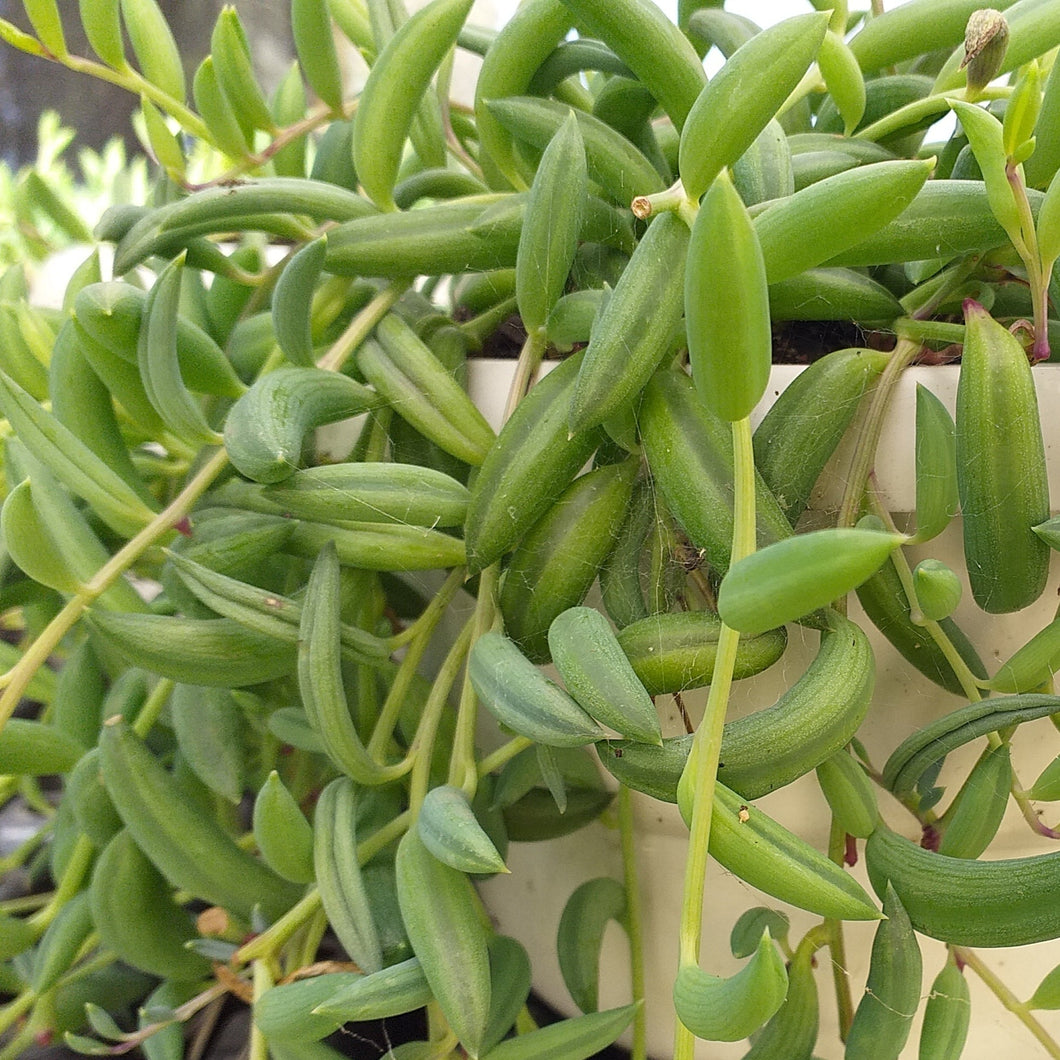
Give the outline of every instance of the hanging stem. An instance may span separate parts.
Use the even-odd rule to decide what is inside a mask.
[[[211,457],[171,503],[127,543],[72,597],[27,650],[19,662],[0,679],[0,687],[5,688],[0,698],[0,731],[17,706],[34,674],[45,663],[64,637],[93,602],[112,585],[152,546],[165,536],[188,515],[194,505],[228,463],[227,454],[222,448]]]
[[[506,422],[518,404],[530,390],[548,345],[545,333],[543,329],[529,331],[520,352],[502,421]]]
[[[837,1006],[839,1032],[841,1040],[845,1041],[853,1018],[854,1010],[847,968],[845,948],[845,938],[842,920],[826,919],[823,926],[827,933],[827,944],[830,948],[834,990]],[[838,865],[842,865],[844,860],[846,836],[833,817],[830,833],[828,854],[830,859]]]
[[[636,863],[636,837],[631,792],[627,786],[621,785],[618,794],[618,819],[621,841],[626,907],[624,920],[629,942],[632,1001],[640,1003],[634,1016],[631,1049],[631,1060],[647,1060],[645,996],[645,972],[643,935],[644,929],[640,889]]]
[[[959,962],[973,969],[986,986],[992,991],[1004,1007],[1018,1018],[1043,1047],[1049,1056],[1060,1060],[1060,1044],[1045,1029],[1033,1015],[1024,1002],[1020,1001],[992,970],[985,965],[976,951],[957,946],[951,946],[951,951]]]
[[[465,624],[455,643],[449,651],[432,685],[412,746],[415,760],[411,777],[409,800],[409,812],[414,819],[426,795],[430,782],[430,767],[439,724],[451,690],[469,649],[475,624],[473,615]]]
[[[919,351],[920,343],[901,337],[884,369],[873,393],[871,403],[860,429],[850,471],[847,476],[843,499],[837,522],[838,527],[852,527],[856,522],[868,479],[873,465],[881,431],[894,392],[902,373]]]
[[[714,793],[723,730],[740,634],[723,623],[720,631],[714,672],[703,719],[696,733],[682,780],[693,784],[689,847],[686,867],[681,919],[679,961],[682,967],[699,963],[704,901],[704,884],[707,866]],[[755,550],[755,503],[754,464],[750,421],[745,418],[732,424],[733,434],[735,481],[734,502],[734,533],[731,560],[732,564]],[[693,1060],[695,1037],[678,1019],[676,1023],[674,1060]]]
[[[465,671],[459,704],[448,778],[450,784],[463,788],[470,798],[474,796],[479,776],[475,753],[475,738],[478,710],[477,696]],[[478,593],[475,611],[469,624],[471,629],[468,651],[472,648],[476,640],[491,628],[496,612],[495,594],[499,577],[499,563],[494,563],[480,573]]]
[[[430,642],[430,638],[442,616],[443,608],[431,609],[431,618],[420,627],[417,637],[409,646],[395,676],[367,748],[370,755],[382,764],[397,721],[420,662]],[[465,573],[462,567],[451,573],[450,580],[455,580],[455,575],[461,582]],[[431,696],[435,696],[435,691],[442,679],[440,674],[433,686]],[[443,701],[451,685],[454,675],[442,692]]]
[[[405,292],[409,286],[408,281],[401,280],[391,282],[372,298],[370,302],[355,315],[345,330],[317,363],[317,367],[332,371],[340,371],[350,357],[374,328]]]

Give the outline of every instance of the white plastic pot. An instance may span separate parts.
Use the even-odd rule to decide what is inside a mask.
[[[513,844],[507,860],[512,874],[484,883],[482,893],[499,930],[520,940],[531,954],[537,992],[562,1013],[577,1014],[558,969],[555,934],[565,901],[581,882],[598,875],[622,876],[618,833],[599,822],[570,836],[549,842]],[[672,1056],[673,1018],[670,992],[675,973],[687,834],[675,807],[635,794],[638,864],[644,912],[649,1050],[659,1060]],[[858,734],[880,767],[899,742],[925,722],[960,705],[960,701],[913,670],[865,619],[877,658],[877,684],[870,715]],[[913,476],[915,384],[921,381],[953,409],[958,372],[954,366],[911,369],[901,381],[880,442],[876,470],[883,497],[901,525],[915,506]],[[1054,563],[1049,587],[1038,602],[1019,615],[992,616],[978,610],[968,591],[955,617],[991,669],[1055,616],[1059,567]],[[783,906],[712,864],[708,872],[702,966],[711,972],[729,975],[741,965],[729,955],[728,934],[739,914],[753,905]],[[1044,1056],[1042,1048],[969,969],[974,1018],[964,1060]],[[830,817],[813,774],[756,803],[815,844],[826,847]],[[792,627],[788,650],[769,671],[736,685],[732,711],[744,713],[770,705],[811,660],[816,640]],[[1021,1000],[1028,998],[1043,976],[1060,962],[1060,940],[1017,949],[980,951],[984,960]],[[1036,367],[1053,498],[1060,498],[1060,416],[1060,367]],[[619,927],[610,924],[601,961],[601,1008],[626,1003],[630,996],[627,946]],[[821,950],[817,972],[822,1012],[817,1055],[825,1060],[842,1058],[828,950]],[[991,859],[1047,852],[1049,842],[1033,835],[1011,800],[1003,828],[985,855]],[[1056,752],[1056,740],[1032,726],[1016,735],[1013,760],[1021,780],[1029,786]],[[483,409],[498,421],[511,363],[484,362],[472,364],[469,388]],[[864,987],[874,926],[853,923],[846,928],[848,966],[855,1005]],[[962,571],[964,565],[959,519],[942,536],[920,550],[915,559],[933,556]],[[836,504],[848,450],[839,451],[820,482],[813,505],[823,511]],[[944,945],[922,937],[925,997],[944,960]],[[881,809],[890,823],[912,838],[920,838],[914,820],[895,802],[881,793]],[[972,745],[946,762],[939,784],[960,780],[982,748]],[[748,1043],[700,1043],[696,1056],[705,1060],[743,1057]],[[800,369],[786,366],[774,369],[764,408]],[[675,708],[660,700],[667,735],[684,731]],[[788,908],[795,941],[817,918]],[[1051,1032],[1060,1036],[1060,1013],[1036,1014]],[[917,1057],[919,1016],[902,1057]],[[1045,820],[1054,823],[1060,811],[1043,804]],[[853,872],[868,887],[861,865]],[[864,619],[854,601],[850,616]]]

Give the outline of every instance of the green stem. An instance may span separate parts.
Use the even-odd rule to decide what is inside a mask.
[[[419,634],[409,646],[404,657],[400,663],[372,734],[367,749],[369,754],[382,765],[389,745],[402,708],[406,701],[411,684],[417,674],[418,667],[429,644],[431,636],[442,616],[443,608],[430,609],[430,619],[420,627]],[[441,680],[440,674],[433,685],[431,695],[432,699]],[[459,568],[452,573],[463,577],[463,569]],[[448,692],[448,685],[442,693],[443,701]]]
[[[253,997],[255,1002],[268,990],[275,984],[266,961],[259,960],[254,962],[252,971],[253,981]],[[251,1019],[250,1037],[247,1050],[248,1060],[268,1060],[269,1056],[268,1044],[264,1036]]]
[[[422,635],[424,629],[428,628],[433,629],[437,622],[437,615],[444,612],[466,578],[466,570],[462,568],[453,568],[442,587],[433,597],[425,609],[410,625],[400,632],[386,639],[387,647],[392,653]]]
[[[333,371],[340,371],[350,357],[374,328],[405,292],[409,286],[408,281],[395,280],[382,289],[367,305],[354,316],[350,323],[328,351],[317,363],[318,368]]]
[[[244,964],[255,961],[272,959],[299,929],[313,917],[322,906],[319,892],[314,884],[303,898],[267,929],[244,945],[235,954],[232,961],[236,964]]]
[[[531,388],[548,344],[547,336],[543,328],[529,331],[520,352],[502,420],[507,421],[520,401],[524,398]]]
[[[1012,240],[1026,268],[1032,296],[1034,335],[1031,353],[1034,361],[1048,360],[1050,353],[1048,334],[1048,294],[1049,270],[1044,271],[1038,243],[1034,219],[1020,167],[1009,164],[1006,168],[1006,175],[1018,209],[1020,221],[1020,241]]]
[[[951,951],[958,960],[973,970],[998,999],[1005,1008],[1017,1017],[1044,1048],[1049,1056],[1060,1060],[1060,1045],[1037,1020],[1025,1003],[1021,1002],[993,971],[986,966],[975,951],[957,946],[951,946]]]
[[[67,55],[59,62],[69,69],[118,86],[133,94],[146,96],[161,109],[177,120],[185,131],[217,148],[209,129],[200,117],[181,102],[145,78],[129,65],[119,68],[112,68],[92,60],[73,55]]]
[[[918,320],[911,317],[903,317],[895,321],[894,328],[900,338],[920,343],[934,341],[963,345],[965,333],[964,324],[931,320]]]
[[[36,1001],[38,995],[31,989],[27,989],[13,999],[0,1009],[0,1034],[4,1033],[32,1008]]]
[[[646,1030],[646,1015],[644,1003],[646,985],[643,938],[644,928],[641,895],[636,863],[636,835],[630,788],[621,785],[618,794],[618,819],[621,844],[626,905],[624,921],[629,940],[632,1001],[640,1002],[634,1016],[631,1049],[631,1060],[647,1060]]]
[[[485,756],[479,761],[477,769],[480,778],[489,774],[499,769],[525,750],[534,746],[534,742],[526,737],[517,736],[513,738],[493,752]]]
[[[853,1019],[854,1010],[847,968],[845,948],[845,938],[842,920],[826,919],[823,926],[826,932],[827,944],[830,950],[834,990],[837,1006],[839,1032],[841,1040],[845,1040]],[[845,833],[838,827],[833,816],[830,833],[828,854],[830,859],[837,864],[843,865],[845,853]]]
[[[412,746],[412,753],[415,759],[411,777],[409,800],[410,815],[414,819],[417,815],[429,788],[431,762],[439,725],[451,690],[469,649],[475,625],[474,615],[465,624],[457,639],[449,651],[433,682]]]
[[[482,313],[465,322],[458,325],[474,352],[479,352],[487,339],[495,333],[497,329],[508,317],[517,312],[517,299],[512,296],[498,303]]]
[[[406,832],[412,822],[412,814],[406,810],[373,833],[366,839],[358,843],[357,850],[358,863],[363,866],[380,851]]]
[[[708,857],[714,793],[724,724],[740,634],[723,623],[719,635],[715,668],[703,719],[695,735],[685,774],[693,783],[689,846],[686,865],[679,942],[679,961],[682,968],[699,962],[704,900],[704,887]],[[750,421],[746,418],[732,424],[733,434],[735,480],[734,501],[734,532],[731,558],[733,563],[754,551],[755,543],[755,499],[754,466]],[[675,1035],[674,1060],[693,1060],[695,1037],[677,1020]]]
[[[18,1060],[33,1044],[36,1032],[35,1028],[31,1025],[27,1025],[20,1030],[8,1043],[0,1053],[0,1060]]]
[[[61,880],[46,905],[28,919],[34,929],[42,933],[51,923],[60,911],[81,889],[95,855],[95,846],[86,836],[82,835],[77,839]]]
[[[172,531],[173,527],[186,517],[194,505],[228,463],[227,453],[222,449],[212,456],[170,504],[116,553],[69,601],[29,647],[19,662],[0,679],[4,690],[0,698],[0,731],[11,715],[39,667],[45,664],[64,637],[93,602],[132,566],[146,550]]]
[[[852,527],[857,521],[862,500],[873,464],[880,435],[893,393],[902,373],[919,351],[919,343],[900,338],[874,389],[868,412],[862,421],[850,470],[846,480],[843,498],[837,522],[838,527]]]
[[[951,667],[969,701],[974,702],[982,698],[979,691],[978,680],[939,623],[925,618],[920,609],[910,566],[903,550],[899,548],[890,556],[910,607],[910,620],[925,629],[936,643]],[[874,513],[881,519],[889,530],[900,532],[885,507],[880,503],[875,491],[869,490],[866,495]]]
[[[967,89],[959,88],[928,96],[901,107],[854,134],[854,138],[876,142],[922,120],[947,111],[951,100],[964,102],[967,98]],[[984,100],[1007,98],[1011,93],[1011,87],[990,87],[977,94],[975,99]]]
[[[163,678],[158,681],[141,708],[132,726],[133,730],[142,738],[146,737],[155,724],[171,695],[175,684],[171,679]]]
[[[459,704],[449,772],[449,783],[464,789],[472,798],[477,786],[479,772],[476,764],[475,741],[477,718],[477,697],[465,672]],[[470,646],[492,626],[496,611],[495,595],[499,578],[499,564],[495,563],[481,572],[475,611],[471,621],[472,630]]]

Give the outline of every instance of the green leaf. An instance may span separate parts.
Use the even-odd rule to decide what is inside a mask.
[[[141,109],[144,120],[148,147],[154,158],[175,183],[183,183],[186,170],[184,155],[180,143],[168,126],[162,112],[144,95],[141,99]]]
[[[755,217],[755,226],[761,246],[769,283],[774,284],[832,259],[866,240],[900,215],[923,187],[934,164],[931,159],[884,161],[856,167],[816,182],[770,205]]]
[[[486,1032],[490,1010],[491,987],[488,948],[488,931],[480,914],[478,900],[466,875],[438,861],[426,848],[415,829],[401,838],[396,859],[398,900],[408,936],[435,998],[450,1026],[470,1053],[477,1057]]]
[[[246,731],[242,714],[230,690],[179,683],[174,690],[170,705],[173,724],[181,754],[193,772],[208,788],[234,804],[239,804],[243,794],[248,772]]]
[[[1051,1010],[1060,1009],[1060,965],[1048,973],[1041,982],[1030,999],[1025,1003],[1029,1009]]]
[[[87,501],[113,530],[124,536],[130,536],[144,527],[153,517],[153,513],[125,481],[6,374],[0,371],[0,407],[20,441],[72,492]]]
[[[937,622],[949,617],[959,604],[962,594],[962,584],[956,573],[948,566],[940,561],[932,559],[926,559],[917,565],[913,573],[914,586],[921,613],[929,620]]]
[[[102,1007],[88,1002],[85,1006],[85,1013],[90,1025],[95,1032],[102,1037],[111,1039],[116,1041],[121,1039],[124,1033],[111,1016]]]
[[[1037,223],[1037,236],[1040,255],[1045,271],[1050,272],[1060,254],[1060,169],[1054,175],[1047,190],[1039,211]]]
[[[919,383],[916,392],[916,436],[915,451],[917,532],[915,540],[919,542],[930,540],[942,532],[959,509],[957,486],[955,427],[952,417],[939,399]]]
[[[0,18],[0,40],[23,52],[43,57],[46,53],[44,48],[37,39],[21,30],[13,24],[6,20]],[[88,1038],[83,1041],[90,1041]]]
[[[730,422],[746,418],[762,396],[768,383],[771,364],[772,343],[766,270],[757,235],[744,204],[730,179],[724,174],[717,178],[707,193],[692,228],[685,271],[685,312],[691,373],[702,401],[713,413]]]
[[[61,58],[68,54],[59,11],[56,0],[23,0],[23,7],[32,25],[40,40],[52,55]]]
[[[831,528],[794,536],[775,543],[741,560],[731,568],[722,582],[718,597],[719,614],[727,625],[743,633],[761,633],[798,618],[828,604],[856,588],[874,574],[896,549],[907,540],[904,535],[859,528]]]
[[[497,935],[490,939],[489,948],[491,983],[491,999],[489,1019],[482,1045],[482,1052],[487,1053],[495,1047],[512,1028],[525,1004],[531,988],[531,969],[530,960],[525,948],[515,939],[502,935]]]
[[[730,950],[735,958],[749,958],[758,948],[764,931],[768,931],[773,939],[782,940],[787,937],[789,930],[789,920],[786,914],[780,910],[759,906],[747,910],[737,919],[730,934]]]
[[[782,1005],[787,991],[787,974],[784,962],[766,929],[762,935],[753,957],[738,973],[726,978],[710,975],[694,964],[681,966],[674,987],[674,1004],[679,1019],[696,1037],[713,1041],[737,1041],[750,1035],[765,1023]]]
[[[632,1005],[588,1014],[563,1021],[502,1042],[483,1056],[481,1060],[541,1060],[544,1056],[551,1060],[587,1060],[612,1044],[631,1022],[638,1006]]]
[[[565,984],[575,1002],[583,1012],[596,1012],[600,1006],[598,986],[600,953],[605,929],[611,919],[622,924],[626,911],[626,895],[624,886],[617,880],[609,877],[599,877],[587,881],[574,890],[565,906],[560,920],[557,938],[557,949],[560,968]]]
[[[1035,127],[1042,102],[1041,72],[1037,61],[1032,61],[1022,69],[1012,94],[1007,103],[1003,119],[1003,143],[1007,158],[1015,160],[1026,144],[1033,139]]]
[[[1057,756],[1042,772],[1027,794],[1032,801],[1060,801],[1060,756]]]
[[[132,48],[144,77],[174,99],[182,103],[185,98],[185,80],[180,52],[172,32],[157,0],[121,0],[121,11]]]
[[[121,28],[119,0],[79,0],[79,9],[82,23],[87,39],[101,60],[116,69],[126,66]]]
[[[465,873],[488,873],[507,872],[503,859],[476,818],[466,794],[463,790],[451,785],[442,785],[429,791],[423,802],[417,822],[420,838],[431,853],[446,865]]]
[[[521,231],[516,262],[516,294],[520,315],[527,330],[533,332],[544,328],[550,313],[563,292],[573,261],[587,197],[588,185],[585,152],[577,118],[572,110],[545,150],[533,181]]]
[[[66,1032],[64,1036],[64,1044],[72,1050],[82,1055],[97,1056],[105,1056],[111,1054],[111,1047],[94,1039]]]
[[[699,95],[689,114],[681,135],[679,166],[682,183],[689,197],[698,201],[724,167],[732,164],[747,150],[797,85],[815,56],[827,29],[828,17],[821,12],[789,18],[757,34],[737,49]]]
[[[851,136],[861,121],[866,107],[866,88],[862,72],[853,53],[840,34],[829,30],[824,37],[817,57],[818,65],[828,90],[844,123],[844,135]]]
[[[1006,175],[1007,155],[1004,144],[1003,128],[1001,122],[985,109],[966,102],[951,101],[950,105],[957,115],[982,173],[991,210],[1014,244],[1021,242],[1019,208]]]
[[[1005,693],[1015,693],[1032,691],[1048,681],[1053,673],[1060,669],[1060,618],[1056,618],[1033,636],[1002,664],[987,685],[990,689]]]

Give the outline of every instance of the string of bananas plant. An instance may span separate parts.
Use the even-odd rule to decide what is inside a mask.
[[[672,1001],[673,1060],[692,1060],[697,1042],[747,1042],[747,1060],[898,1059],[921,1007],[920,1060],[968,1056],[970,970],[1010,1009],[1014,1049],[1060,1058],[1060,1043],[1035,1012],[1060,1008],[1060,965],[1021,1001],[979,951],[1060,939],[1060,834],[1042,821],[1060,795],[1060,756],[1032,783],[1012,765],[1020,741],[1056,742],[1060,618],[994,667],[953,618],[966,577],[976,606],[1002,623],[1043,596],[1060,527],[1052,515],[1035,380],[1060,338],[1060,1],[914,0],[892,11],[828,0],[766,29],[714,2],[681,0],[676,26],[649,0],[526,0],[499,32],[468,23],[472,0],[433,0],[410,15],[400,0],[290,0],[297,61],[271,96],[258,86],[238,13],[226,7],[192,79],[155,0],[22,0],[31,33],[0,20],[5,44],[136,93],[157,176],[149,206],[114,205],[66,290],[61,311],[27,306],[22,264],[0,275],[3,504],[0,514],[0,800],[40,812],[41,830],[0,859],[0,874],[32,885],[0,903],[0,1060],[57,1037],[85,1054],[176,1060],[227,998],[251,1006],[250,1060],[328,1060],[368,1022],[426,1009],[425,1031],[387,1053],[403,1059],[580,1060],[630,1033],[633,1058],[647,1057],[643,925],[632,801],[676,803],[689,834]],[[579,886],[551,934],[578,1015],[539,1027],[526,1006],[533,974],[523,945],[495,929],[474,883],[506,872],[508,846],[569,835],[604,816],[618,823],[625,870]],[[905,368],[962,354],[955,418],[927,389],[917,394],[915,522],[899,530],[877,496],[872,468],[883,418]],[[858,737],[873,708],[875,632],[937,687],[937,710],[877,760]],[[799,939],[773,904],[751,907],[732,931],[735,976],[707,972],[719,940],[702,936],[715,863],[773,902],[818,918]],[[827,320],[861,337],[813,361],[752,430],[779,331],[806,335]],[[780,698],[741,718],[727,717],[732,686],[784,660],[789,632],[801,625],[820,645]],[[465,390],[468,361],[515,331],[521,343],[502,425],[490,425]],[[784,826],[753,801],[815,771],[832,828],[827,850]],[[599,950],[609,921],[629,935],[632,997],[601,1010]],[[841,506],[825,524],[804,518],[814,485],[843,438],[853,454]],[[960,511],[966,570],[928,559],[912,567],[906,549],[933,541]],[[988,856],[1010,801],[1041,843],[1027,858]],[[681,734],[663,730],[658,699],[709,687],[701,720]],[[843,922],[877,923],[866,982],[847,974]],[[820,966],[832,965],[842,1042],[818,1042]],[[357,416],[359,428],[340,460],[323,456],[316,429]],[[479,58],[473,105],[449,99],[456,52]],[[982,752],[962,782],[937,786],[942,761],[967,744]],[[341,51],[359,51],[370,71],[359,93],[346,84]],[[93,55],[69,52],[62,20],[79,16]],[[923,968],[922,937],[948,945],[943,968]],[[872,894],[848,870],[856,855],[866,861]],[[713,47],[726,60],[709,80],[702,57]],[[927,129],[950,114],[954,130],[932,143]],[[867,620],[846,613],[855,593]]]

